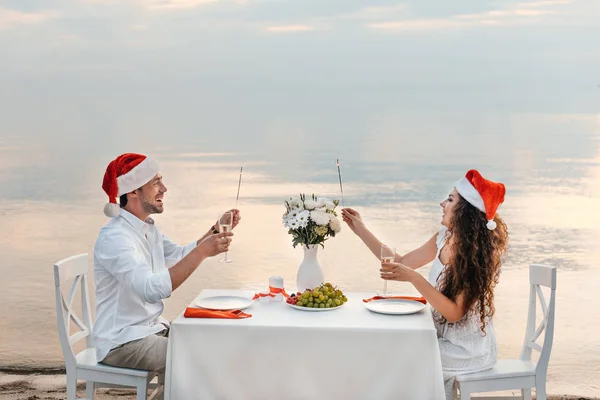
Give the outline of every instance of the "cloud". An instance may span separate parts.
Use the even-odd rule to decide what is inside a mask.
[[[274,26],[270,26],[266,28],[266,31],[271,32],[280,32],[284,33],[289,32],[298,32],[309,31],[314,30],[314,27],[309,25],[301,25],[297,24],[299,25],[286,25]]]
[[[546,20],[542,17],[550,16],[554,16],[562,14],[558,9],[543,9],[549,6],[557,6],[570,4],[572,1],[564,0],[555,0],[553,1],[541,1],[535,2],[514,4],[512,8],[500,9],[471,13],[458,14],[447,18],[415,18],[417,19],[404,18],[394,21],[385,21],[370,23],[366,25],[368,28],[384,30],[434,30],[463,28],[479,26],[502,26],[525,25],[536,23],[553,21],[557,20]],[[368,15],[368,10],[365,10],[365,15]]]
[[[79,35],[75,34],[65,34],[59,36],[59,39],[61,39],[65,41],[71,41],[80,40],[83,38]]]
[[[138,0],[139,4],[150,9],[159,10],[176,10],[191,9],[208,4],[215,3],[220,0]]]
[[[221,2],[223,0],[131,0],[127,1],[119,0],[80,0],[85,3],[107,5],[121,5],[125,4],[143,7],[152,10],[183,10],[192,9],[209,4]],[[238,0],[233,2],[242,3],[247,0]]]
[[[384,22],[368,24],[367,27],[375,29],[390,30],[435,30],[460,27],[466,24],[459,21],[439,19],[424,19],[422,20],[412,20],[389,22]]]
[[[538,1],[523,3],[519,3],[518,2],[517,7],[524,8],[534,7],[534,8],[538,7],[542,7],[556,5],[563,5],[570,4],[574,1],[572,0],[551,0],[547,1]]]
[[[534,17],[546,15],[557,14],[557,11],[545,10],[519,9],[515,9],[511,10],[494,10],[486,12],[473,14],[469,14],[459,15],[454,18],[458,19],[479,20],[493,18],[505,18],[513,16]]]
[[[400,5],[390,6],[368,7],[361,10],[343,14],[337,17],[337,19],[346,20],[368,20],[384,18],[388,17],[392,15],[404,14],[408,9],[408,5],[405,3]]]
[[[116,0],[81,0],[82,3],[95,4],[107,5],[110,4],[116,4],[120,1]]]
[[[37,24],[55,17],[57,13],[49,12],[25,12],[3,8],[0,8],[0,30],[13,28],[22,25],[28,25]]]

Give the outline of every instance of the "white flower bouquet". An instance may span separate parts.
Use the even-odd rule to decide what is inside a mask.
[[[299,243],[305,246],[312,245],[320,245],[324,248],[324,243],[329,237],[333,237],[341,231],[341,223],[337,216],[335,209],[339,205],[339,200],[330,200],[327,198],[318,198],[313,194],[308,200],[304,194],[300,194],[300,196],[291,198],[285,201],[286,211],[283,216],[283,223],[293,237],[293,246],[296,247]]]

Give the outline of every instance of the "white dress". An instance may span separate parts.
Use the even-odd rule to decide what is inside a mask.
[[[458,323],[447,323],[443,324],[434,319],[440,351],[447,399],[452,399],[452,389],[454,382],[454,377],[462,374],[478,372],[492,368],[497,362],[497,346],[494,328],[490,320],[486,320],[485,336],[481,330],[481,324],[478,314],[468,313]],[[446,267],[439,259],[440,252],[446,242],[445,237],[447,228],[442,227],[437,238],[437,253],[429,274],[428,282],[439,289],[438,277],[442,274]]]

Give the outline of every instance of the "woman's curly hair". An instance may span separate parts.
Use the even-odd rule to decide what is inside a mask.
[[[493,291],[499,280],[502,258],[506,250],[508,241],[508,233],[506,223],[497,215],[493,218],[497,225],[493,231],[486,228],[487,220],[485,214],[466,201],[459,194],[450,226],[446,233],[446,240],[453,238],[451,251],[453,255],[444,272],[440,277],[439,290],[451,300],[455,301],[460,293],[464,293],[464,308],[466,313],[478,315],[481,323],[481,330],[485,335],[486,318],[491,318],[495,312]],[[445,318],[441,317],[441,322],[446,323]]]

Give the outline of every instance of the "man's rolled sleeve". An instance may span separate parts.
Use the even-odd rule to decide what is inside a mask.
[[[197,241],[192,242],[184,246],[184,256],[188,255],[193,249],[197,247]]]
[[[156,286],[154,291],[160,294],[160,299],[165,299],[171,296],[172,292],[172,282],[168,268],[163,270],[158,273],[154,275],[160,278],[152,282]]]
[[[170,267],[174,265],[187,255],[197,246],[197,242],[193,242],[183,246],[178,245],[172,242],[168,237],[161,233],[163,244],[165,259]]]

